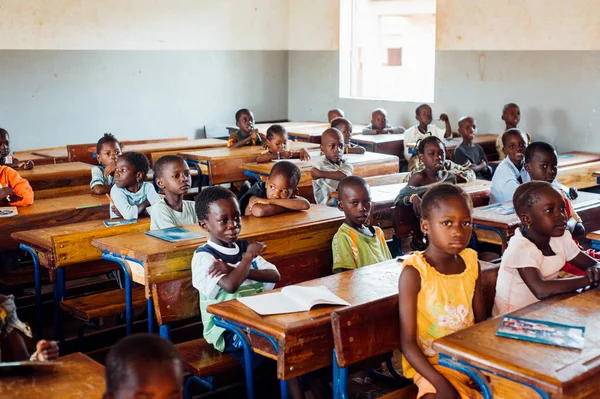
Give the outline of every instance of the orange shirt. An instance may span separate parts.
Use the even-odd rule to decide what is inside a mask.
[[[10,202],[9,205],[16,206],[28,206],[32,204],[34,200],[34,193],[28,181],[20,176],[15,170],[7,166],[0,165],[0,185],[3,187],[9,187],[13,189],[15,195],[22,198],[20,201]]]

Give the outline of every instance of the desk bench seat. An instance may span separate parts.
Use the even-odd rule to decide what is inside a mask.
[[[187,371],[197,377],[205,377],[217,374],[228,373],[237,369],[241,370],[240,362],[228,354],[222,353],[215,349],[213,345],[209,343],[203,338],[193,340],[181,343],[176,345],[179,351],[181,359],[184,364]]]
[[[79,319],[86,321],[96,318],[116,315],[125,311],[125,289],[118,289],[95,294],[88,295],[76,298],[64,300],[60,304],[61,309]],[[146,300],[143,286],[132,287],[132,303],[134,308],[139,308],[146,305]]]
[[[0,273],[0,286],[9,288],[26,287],[34,285],[34,269],[31,267],[23,267],[16,270]],[[48,276],[47,269],[41,273],[42,281],[48,281]]]

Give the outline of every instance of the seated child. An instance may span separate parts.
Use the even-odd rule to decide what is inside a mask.
[[[429,238],[429,247],[422,253],[418,251],[403,262],[399,282],[399,301],[400,335],[403,375],[413,380],[418,389],[418,397],[429,398],[437,397],[470,399],[482,397],[481,393],[473,388],[474,382],[466,375],[438,364],[438,357],[432,343],[436,340],[487,319],[477,252],[467,248],[472,232],[471,221],[472,204],[469,196],[459,187],[448,184],[441,184],[430,189],[423,197],[421,229]]]
[[[518,105],[514,103],[509,103],[504,105],[502,112],[502,119],[505,123],[505,130],[498,135],[496,142],[496,149],[500,160],[505,159],[506,155],[504,148],[503,139],[502,139],[504,132],[510,129],[516,129],[520,120],[520,109]],[[524,132],[526,139],[526,143],[529,144],[532,142],[531,136],[527,133]]]
[[[356,176],[350,176],[341,180],[338,187],[338,208],[345,213],[345,221],[335,235],[332,242],[333,262],[333,272],[338,272],[350,269],[354,269],[392,259],[391,253],[387,245],[383,231],[379,227],[366,224],[372,208],[369,186],[363,178]]]
[[[336,190],[340,180],[353,174],[353,166],[342,158],[344,151],[344,139],[342,133],[338,130],[334,128],[329,128],[322,133],[320,146],[323,157],[311,170],[312,182],[315,200],[317,204],[333,206],[334,199],[330,198],[330,194]]]
[[[263,217],[270,216],[290,211],[295,211],[306,210],[310,208],[310,203],[305,199],[296,195],[298,184],[301,178],[301,171],[294,163],[287,161],[279,161],[273,166],[266,182],[256,182],[240,200],[240,210],[245,215],[252,215],[256,217]]]
[[[511,201],[515,191],[520,184],[530,181],[530,177],[524,167],[524,154],[527,144],[525,135],[518,129],[510,129],[503,133],[504,152],[508,155],[498,166],[492,178],[491,185],[491,189],[490,204]]]
[[[384,134],[399,134],[404,133],[405,130],[403,126],[393,127],[387,123],[387,111],[382,108],[376,108],[372,113],[371,123],[364,128],[362,133],[367,135]]]
[[[258,155],[256,162],[261,163],[282,159],[301,159],[302,161],[306,161],[310,159],[309,153],[303,148],[298,151],[288,151],[287,146],[288,138],[287,133],[284,127],[276,124],[269,127],[267,131],[265,147],[267,147],[265,151]]]
[[[27,170],[32,169],[34,165],[33,161],[29,160],[25,162],[22,162],[10,155],[11,151],[10,144],[10,137],[8,131],[0,127],[0,165],[5,165],[10,167],[14,169],[23,169]]]
[[[142,334],[131,335],[121,340],[111,348],[107,356],[105,372],[106,378],[106,386],[103,399],[148,398],[183,398],[183,378],[184,372],[177,348],[169,341],[155,334]]]
[[[430,106],[426,104],[422,104],[416,108],[416,119],[420,123],[405,130],[404,137],[404,155],[409,164],[407,169],[411,171],[415,168],[417,157],[409,152],[408,144],[413,144],[429,136],[435,136],[440,139],[449,138],[453,135],[448,116],[444,112],[440,115],[439,119],[445,123],[445,129],[441,129],[432,123],[432,110]]]
[[[493,311],[494,316],[510,312],[552,296],[575,291],[593,284],[595,287],[600,281],[600,264],[580,250],[567,229],[567,221],[563,196],[548,182],[540,181],[533,181],[521,185],[517,188],[513,198],[514,208],[521,222],[523,230],[517,229],[502,257],[496,285],[496,293]],[[574,266],[586,272],[586,276],[558,279],[558,274],[567,261]]]
[[[157,160],[154,166],[154,173],[156,184],[165,196],[151,207],[151,230],[163,229],[197,223],[194,201],[187,201],[183,199],[191,187],[191,179],[189,166],[183,159],[175,155],[166,155]]]
[[[351,143],[352,132],[353,128],[352,123],[348,120],[344,118],[337,118],[331,122],[331,127],[339,130],[342,134],[344,138],[345,149],[345,153],[360,154],[365,153],[365,149],[361,146]]]
[[[0,206],[28,206],[34,203],[34,193],[28,181],[20,176],[19,173],[9,166],[0,165]]]
[[[254,127],[254,115],[249,109],[240,109],[235,113],[236,125],[239,129],[231,133],[226,147],[236,148],[251,145],[263,145],[264,142],[262,137]]]
[[[328,117],[328,122],[331,124],[333,120],[340,118],[344,118],[345,116],[343,110],[339,109],[340,108],[337,108],[329,110],[327,115]]]
[[[100,195],[109,193],[114,183],[114,176],[117,160],[121,153],[121,143],[110,133],[105,133],[101,139],[97,142],[96,151],[96,155],[99,166],[94,166],[91,171],[92,177],[90,184],[90,188],[94,194]]]
[[[454,152],[453,162],[460,165],[466,165],[475,173],[477,178],[490,180],[492,176],[492,171],[488,164],[487,158],[482,146],[473,142],[474,136],[477,130],[475,118],[467,116],[462,118],[458,121],[459,133],[462,138],[462,143],[457,146]]]
[[[145,212],[149,212],[148,208],[152,205],[160,201],[160,199],[152,183],[144,181],[149,169],[149,163],[147,159],[143,154],[136,152],[129,152],[120,156],[117,161],[115,173],[115,185],[111,188],[110,197],[113,205],[110,210],[110,214],[111,218],[138,219],[139,215]]]

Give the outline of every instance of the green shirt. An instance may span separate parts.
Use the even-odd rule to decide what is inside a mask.
[[[332,242],[333,260],[333,272],[343,271],[345,269],[353,269],[393,259],[386,242],[383,231],[379,227],[373,226],[375,234],[371,237],[364,234],[344,223],[335,235]]]

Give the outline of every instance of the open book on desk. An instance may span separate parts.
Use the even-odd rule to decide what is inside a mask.
[[[341,299],[324,286],[309,287],[297,286],[289,286],[282,288],[280,292],[238,298],[236,299],[260,315],[271,315],[307,311],[317,305],[351,305],[346,301]]]

